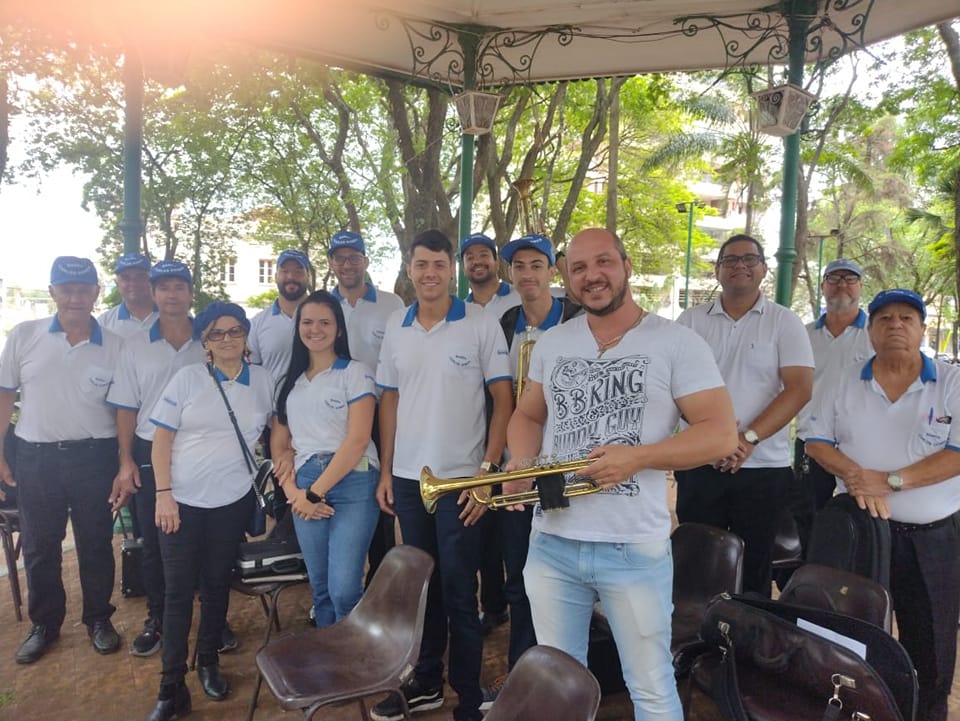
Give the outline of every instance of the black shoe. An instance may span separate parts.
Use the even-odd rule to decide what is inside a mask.
[[[27,636],[18,649],[15,656],[16,664],[29,664],[35,662],[43,656],[48,648],[59,636],[59,630],[48,629],[44,624],[34,624]]]
[[[499,613],[492,613],[481,612],[480,617],[483,635],[489,635],[495,628],[508,622],[509,618],[508,610],[505,610]]]
[[[406,684],[401,689],[407,702],[411,714],[431,710],[441,707],[444,702],[442,685],[438,687],[429,689],[422,686],[414,677]],[[375,721],[401,721],[404,717],[402,705],[396,694],[392,694],[371,709],[370,716]]]
[[[97,652],[101,654],[108,654],[116,652],[119,648],[121,639],[109,619],[102,619],[94,622],[92,626],[88,628],[88,633],[92,641],[92,645]]]
[[[229,691],[229,682],[220,674],[220,668],[218,663],[214,663],[206,666],[198,665],[197,670],[198,675],[201,686],[206,696],[215,701],[221,701],[225,699]]]
[[[166,699],[159,699],[145,721],[169,721],[189,715],[192,709],[190,693],[186,685],[181,684],[176,687],[173,697]]]
[[[135,656],[144,657],[150,656],[159,651],[161,644],[161,623],[159,619],[151,616],[145,622],[141,634],[136,637],[132,643],[130,649],[130,653]]]
[[[234,633],[228,624],[225,623],[222,631],[220,648],[218,650],[219,653],[229,652],[235,650],[238,646],[238,641]]]

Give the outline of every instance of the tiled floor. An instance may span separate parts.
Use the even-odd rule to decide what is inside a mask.
[[[68,598],[68,615],[59,641],[41,661],[29,666],[17,666],[13,660],[14,651],[29,628],[29,620],[17,624],[6,579],[0,576],[0,721],[141,721],[153,705],[159,681],[160,655],[145,659],[130,656],[125,646],[139,632],[144,616],[144,599],[123,599],[117,590],[114,601],[118,608],[113,620],[125,643],[123,651],[109,656],[99,656],[93,651],[80,618],[80,593],[75,552],[67,550],[64,555],[64,569]],[[219,704],[204,698],[193,675],[187,680],[193,694],[194,710],[189,718],[201,721],[244,719],[254,682],[254,653],[262,638],[265,621],[257,599],[233,593],[229,615],[241,647],[221,658],[222,669],[234,685],[230,698]],[[287,590],[280,606],[285,632],[303,628],[310,599],[306,585]],[[507,626],[495,630],[485,646],[484,679],[490,681],[505,670]],[[604,699],[597,721],[627,721],[632,718],[632,707],[625,693]],[[301,716],[283,711],[265,688],[255,718],[259,721],[295,720]],[[360,718],[356,704],[321,711],[315,718],[327,721],[345,721]],[[423,721],[448,721],[452,716],[453,698],[448,698],[444,708],[416,716]],[[950,721],[960,721],[960,685],[955,680]],[[700,721],[710,718],[707,710],[695,704],[695,716]]]

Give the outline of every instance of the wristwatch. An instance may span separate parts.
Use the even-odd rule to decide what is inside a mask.
[[[746,441],[752,445],[756,446],[760,441],[758,434],[752,429],[747,429],[743,434]]]
[[[311,488],[308,488],[305,493],[305,496],[308,502],[315,504],[325,502],[325,497],[318,495],[313,492]]]
[[[490,461],[484,461],[480,464],[480,468],[486,472],[490,472],[492,471],[499,472],[500,468],[498,464]]]
[[[904,481],[901,476],[895,473],[890,473],[887,477],[886,482],[893,492],[898,492],[902,490]]]

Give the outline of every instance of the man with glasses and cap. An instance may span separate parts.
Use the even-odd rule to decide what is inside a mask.
[[[307,255],[297,249],[285,249],[277,258],[275,276],[279,297],[270,307],[257,314],[252,320],[247,342],[250,352],[250,362],[263,366],[270,371],[275,385],[281,381],[289,366],[294,332],[293,318],[299,305],[305,300],[309,292],[311,264]]]
[[[12,328],[0,358],[0,428],[9,426],[18,389],[21,394],[20,418],[16,426],[16,478],[4,460],[0,438],[0,481],[18,488],[23,557],[28,587],[28,611],[33,626],[15,654],[16,663],[29,664],[39,660],[58,637],[66,615],[66,596],[62,576],[62,545],[69,517],[75,539],[82,596],[82,618],[95,650],[103,655],[117,651],[121,640],[109,619],[116,608],[110,603],[115,573],[112,512],[119,508],[123,498],[117,472],[117,433],[114,410],[104,402],[118,363],[122,338],[101,326],[91,314],[100,290],[96,269],[89,259],[62,255],[52,265],[49,291],[57,309],[54,317],[23,322]]]
[[[867,361],[845,366],[832,386],[818,386],[807,428],[806,452],[836,478],[841,492],[850,493],[872,516],[889,519],[891,538],[890,588],[900,641],[915,664],[919,689],[916,721],[945,721],[956,661],[957,621],[960,611],[960,420],[960,368],[928,359],[920,350],[926,329],[926,307],[921,297],[911,290],[893,289],[880,292],[869,304],[867,329],[876,354]]]
[[[149,275],[151,268],[150,260],[144,255],[139,253],[129,253],[121,256],[117,261],[115,267],[117,289],[121,297],[121,302],[101,314],[98,319],[102,326],[125,338],[150,328],[157,319],[157,309],[153,300]]]
[[[699,522],[732,531],[745,541],[743,589],[771,596],[772,553],[778,518],[792,477],[788,424],[811,397],[814,360],[809,338],[799,317],[791,310],[767,300],[759,288],[767,271],[762,245],[752,237],[738,233],[721,245],[715,273],[723,291],[717,299],[684,311],[677,320],[702,336],[711,348],[734,404],[739,429],[737,450],[729,456],[691,470],[677,471],[677,514],[680,522]]]
[[[848,259],[841,258],[832,261],[824,268],[821,289],[826,310],[819,318],[806,325],[815,359],[814,388],[815,395],[821,388],[831,388],[837,383],[841,372],[848,364],[865,362],[873,353],[867,326],[867,315],[860,307],[863,271],[857,263]],[[791,495],[791,507],[804,551],[807,547],[815,513],[823,507],[833,494],[836,486],[835,477],[806,454],[804,447],[806,428],[813,405],[811,401],[797,415],[797,434],[794,451],[794,467],[795,483]]]
[[[149,416],[166,386],[177,371],[184,366],[203,362],[205,358],[202,344],[193,338],[193,321],[190,314],[194,293],[191,271],[184,263],[176,261],[160,261],[150,270],[150,281],[159,316],[147,333],[139,334],[125,341],[115,379],[107,396],[107,403],[116,408],[120,459],[120,477],[126,481],[126,488],[134,488],[133,502],[139,518],[145,519],[140,531],[143,539],[142,577],[147,599],[147,618],[140,634],[131,642],[130,653],[136,656],[150,656],[160,649],[164,599],[164,579],[155,518],[156,486],[151,458],[153,436],[156,428]]]
[[[372,369],[376,369],[388,319],[393,312],[404,307],[402,299],[397,295],[374,287],[365,277],[369,263],[362,235],[344,230],[336,233],[331,238],[328,253],[329,264],[338,282],[331,294],[340,301],[344,315],[351,356]],[[381,511],[378,526],[369,546],[367,582],[371,579],[387,551],[395,545],[394,517]],[[372,436],[379,451],[379,425],[375,413]]]

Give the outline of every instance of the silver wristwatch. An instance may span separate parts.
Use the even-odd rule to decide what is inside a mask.
[[[886,481],[888,485],[892,491],[897,492],[901,491],[903,487],[903,480],[901,476],[895,473],[890,473],[887,477]]]

